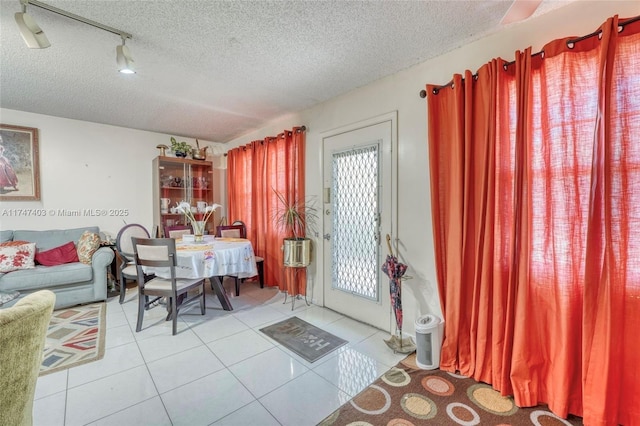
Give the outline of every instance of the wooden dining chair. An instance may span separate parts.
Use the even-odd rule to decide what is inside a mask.
[[[216,226],[216,237],[221,238],[245,238],[244,229],[242,226],[222,225]],[[235,293],[238,297],[240,292],[239,287],[241,281],[237,275],[230,275],[228,276],[234,279],[235,289]]]
[[[134,260],[134,252],[131,237],[150,238],[149,233],[145,227],[139,224],[133,224],[129,224],[120,229],[116,237],[116,252],[120,259],[120,266],[118,269],[118,279],[120,290],[119,301],[120,305],[124,302],[126,289],[126,284],[127,280],[137,280],[138,278]],[[152,279],[151,275],[145,275],[145,279]]]
[[[174,226],[164,226],[164,234],[165,238],[180,238],[184,235],[193,233],[191,226],[185,225],[176,225]]]
[[[176,249],[175,240],[171,238],[162,238],[150,239],[133,237],[134,254],[138,277],[139,294],[138,305],[138,315],[136,327],[136,332],[141,331],[144,313],[148,304],[146,296],[166,297],[169,313],[168,318],[172,318],[172,334],[177,335],[177,319],[179,311],[185,306],[199,300],[201,314],[205,315],[206,311],[205,300],[205,280],[201,278],[190,279],[176,278]],[[143,280],[144,275],[143,266],[167,268],[167,274],[169,278],[156,277],[148,281]],[[189,296],[188,292],[193,289],[198,289],[198,293]]]
[[[223,238],[246,238],[246,227],[243,221],[234,221],[232,225],[225,225],[217,226],[216,231],[216,236]],[[264,273],[264,259],[256,255],[255,258],[260,288],[264,288],[264,281],[263,277]],[[237,277],[233,277],[235,280],[235,284],[236,296],[239,296],[239,284],[247,279],[238,279]]]
[[[222,238],[246,238],[246,228],[242,225],[220,225],[216,227],[216,236]]]

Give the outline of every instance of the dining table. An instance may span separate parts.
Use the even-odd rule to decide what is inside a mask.
[[[224,310],[231,311],[233,308],[222,284],[222,277],[227,276],[234,276],[240,279],[252,277],[258,274],[254,251],[251,243],[248,239],[238,238],[222,238],[211,235],[205,235],[203,241],[199,242],[190,241],[184,237],[176,239],[176,266],[175,270],[176,278],[199,278],[208,279]],[[163,278],[170,278],[169,268],[153,267],[144,267],[144,273],[151,273]]]

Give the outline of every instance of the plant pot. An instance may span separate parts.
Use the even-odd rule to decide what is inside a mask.
[[[175,156],[178,157],[185,158],[187,155],[187,153],[185,152],[175,152]]]
[[[307,267],[311,261],[311,240],[308,238],[285,238],[283,242],[284,260],[284,267]]]
[[[206,158],[206,148],[208,147],[206,147],[201,149],[193,148],[192,151],[192,158],[195,160],[205,160]]]

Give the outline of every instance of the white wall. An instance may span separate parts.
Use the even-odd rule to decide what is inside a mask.
[[[403,283],[404,330],[411,334],[414,330],[413,321],[420,315],[430,313],[441,315],[437,289],[430,204],[428,153],[426,137],[426,101],[417,95],[427,83],[446,84],[454,73],[463,73],[465,69],[475,70],[496,56],[512,61],[514,52],[532,46],[535,52],[548,42],[557,38],[592,33],[610,16],[630,17],[640,14],[640,2],[634,1],[579,1],[548,14],[509,27],[499,33],[468,45],[302,112],[285,117],[227,144],[229,148],[271,135],[276,135],[283,130],[299,125],[307,125],[306,188],[307,194],[320,198],[322,192],[321,158],[322,150],[320,134],[339,127],[397,110],[398,114],[398,160],[399,204],[398,225],[399,253],[401,260],[409,265],[407,273],[415,278]],[[314,250],[315,259],[309,274],[315,303],[322,303],[322,250]]]
[[[151,231],[153,225],[152,204],[152,159],[159,155],[158,144],[170,145],[170,135],[149,132],[5,109],[0,109],[0,123],[39,128],[40,172],[41,201],[2,201],[0,205],[0,229],[60,229],[96,225],[114,237],[125,223],[141,223]],[[35,216],[22,213],[20,209],[45,209],[46,216]],[[107,210],[107,216],[92,216],[84,213],[84,209]],[[83,213],[78,217],[61,215],[59,210],[79,210]],[[187,138],[177,138],[186,141],[195,147],[195,141]],[[200,142],[202,147],[206,145],[215,146],[220,144]]]

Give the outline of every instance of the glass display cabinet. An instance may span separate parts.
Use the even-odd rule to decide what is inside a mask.
[[[154,224],[158,226],[158,235],[163,236],[165,227],[169,226],[190,225],[185,216],[177,212],[176,207],[182,200],[189,203],[196,218],[203,216],[204,208],[214,202],[214,193],[216,186],[214,181],[213,164],[209,161],[173,157],[159,156],[153,160],[153,200],[154,204],[153,213]],[[216,221],[215,217],[207,222],[207,230],[213,234]]]

